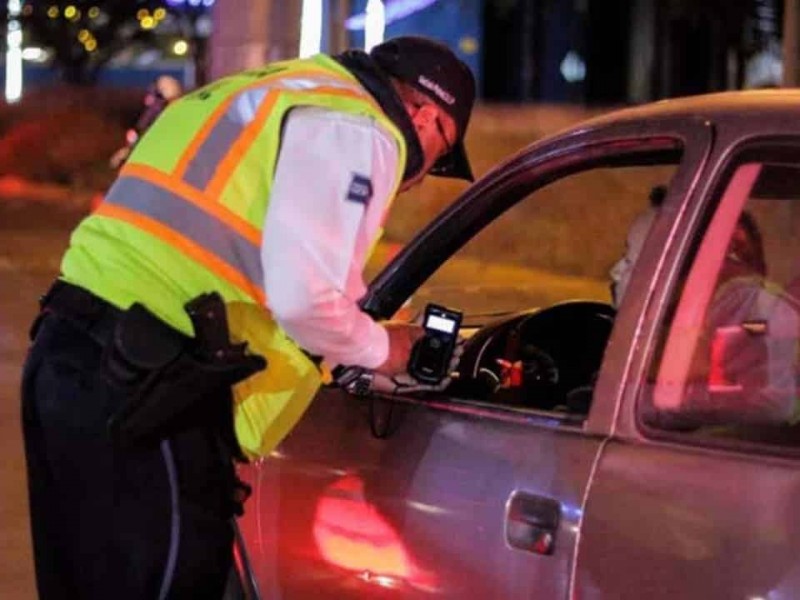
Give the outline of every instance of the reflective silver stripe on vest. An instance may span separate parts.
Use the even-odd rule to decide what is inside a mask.
[[[152,219],[179,233],[232,267],[248,280],[258,285],[260,290],[263,286],[263,274],[259,247],[249,241],[223,222],[208,214],[190,202],[152,183],[135,178],[123,176],[113,185],[104,202],[128,209]]]
[[[219,164],[225,157],[233,144],[254,119],[260,106],[268,93],[277,90],[309,90],[324,86],[347,90],[364,95],[364,90],[359,86],[328,77],[311,78],[305,77],[282,78],[262,87],[246,89],[238,93],[226,112],[213,127],[186,168],[183,179],[188,184],[200,190],[205,189],[213,177]]]
[[[257,88],[245,93],[239,94],[225,113],[214,126],[209,135],[202,143],[196,155],[187,166],[183,179],[186,183],[200,190],[204,189],[212,179],[217,167],[238,137],[243,133],[244,129],[253,119],[259,106],[269,90],[265,88]]]
[[[195,158],[188,165],[183,178],[185,182],[194,187],[201,190],[205,188],[214,176],[217,167],[233,144],[242,133],[245,125],[232,121],[230,117],[230,109],[214,127],[210,137],[205,140]]]

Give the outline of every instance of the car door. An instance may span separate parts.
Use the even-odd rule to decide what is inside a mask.
[[[648,298],[640,298],[643,317],[636,326],[639,342],[627,364],[618,364],[619,377],[629,383],[618,390],[623,400],[613,437],[604,448],[588,496],[577,559],[576,598],[637,598],[771,599],[796,597],[800,581],[800,461],[800,432],[797,426],[797,325],[798,227],[800,195],[800,137],[789,134],[788,120],[760,115],[758,135],[739,131],[735,123],[720,129],[718,144],[704,179],[709,183],[692,198],[672,198],[674,220],[664,219],[652,242],[667,259],[649,275],[656,282]],[[762,258],[747,265],[737,236],[748,229],[751,248],[761,248]],[[735,279],[725,279],[732,267],[736,272]]]
[[[615,396],[596,394],[588,410],[546,410],[528,403],[527,391],[497,386],[523,403],[490,397],[471,398],[473,381],[460,382],[461,389],[406,397],[356,397],[334,388],[323,389],[294,430],[268,458],[242,471],[255,489],[241,525],[253,578],[263,598],[429,597],[448,598],[567,598],[587,490],[602,445],[609,434]],[[564,301],[577,293],[593,301],[580,304],[603,311],[609,300],[605,277],[555,276],[529,265],[486,264],[485,248],[496,249],[506,227],[517,226],[536,213],[537,193],[550,191],[551,218],[575,219],[580,228],[583,212],[560,204],[566,194],[592,204],[599,190],[582,178],[608,177],[611,202],[624,186],[612,175],[624,166],[633,169],[631,195],[645,206],[649,188],[667,173],[673,189],[689,190],[704,160],[710,137],[703,121],[670,120],[648,124],[634,122],[591,128],[529,148],[488,174],[419,235],[374,281],[362,305],[378,319],[393,315],[410,297],[415,302],[435,301],[466,310],[466,323],[477,323],[467,344],[505,330],[480,312],[512,314],[526,322],[528,314],[540,315],[553,298]],[[500,272],[499,285],[484,286],[472,278],[477,273],[484,277]],[[613,227],[620,218],[612,206],[602,217]],[[564,241],[560,260],[569,262],[569,240]],[[537,235],[543,240],[555,227],[547,225]],[[463,257],[459,252],[477,244],[477,252]],[[575,331],[574,348],[581,348],[581,330]],[[540,259],[538,247],[530,247],[531,260]],[[594,369],[601,369],[602,346]],[[596,253],[588,239],[587,253]],[[512,212],[524,204],[526,213]]]

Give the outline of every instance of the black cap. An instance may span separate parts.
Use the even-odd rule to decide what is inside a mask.
[[[441,157],[430,170],[430,174],[439,176],[474,180],[463,141],[475,99],[475,80],[468,66],[462,61],[444,44],[427,38],[412,36],[395,37],[371,49],[370,55],[380,68],[395,78],[410,85],[436,102],[456,122],[457,140],[449,153]]]

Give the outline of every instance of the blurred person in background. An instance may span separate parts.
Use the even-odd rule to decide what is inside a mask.
[[[159,77],[148,89],[143,100],[144,107],[140,113],[135,124],[126,131],[125,145],[118,149],[112,156],[109,162],[112,169],[120,169],[127,159],[133,148],[144,133],[155,121],[168,104],[180,96],[183,92],[183,88],[178,80],[170,76],[163,75]]]
[[[74,231],[57,281],[43,297],[23,375],[22,405],[37,582],[40,598],[220,598],[231,566],[232,516],[241,512],[247,489],[236,477],[233,461],[267,455],[302,415],[322,381],[319,365],[357,365],[387,376],[404,375],[412,346],[423,332],[418,325],[375,323],[356,303],[366,290],[361,272],[394,197],[429,174],[472,180],[463,140],[474,101],[475,83],[469,68],[443,44],[420,37],[399,37],[377,46],[368,54],[358,50],[272,64],[221,79],[170,102],[136,144],[106,198]]]

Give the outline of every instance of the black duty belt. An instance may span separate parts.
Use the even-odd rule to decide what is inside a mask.
[[[41,313],[39,319],[35,322],[31,332],[32,340],[35,335],[42,317],[48,314],[53,314],[70,321],[86,331],[96,342],[103,346],[107,344],[111,338],[115,326],[122,315],[123,311],[88,291],[72,284],[57,280],[40,300]]]

